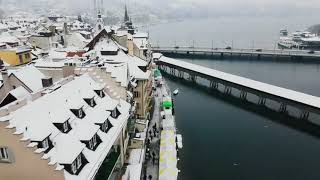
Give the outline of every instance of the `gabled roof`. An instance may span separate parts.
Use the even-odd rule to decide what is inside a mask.
[[[15,134],[23,134],[25,139],[33,141],[41,141],[49,136],[53,146],[51,150],[42,157],[49,160],[51,165],[57,164],[60,165],[71,164],[81,152],[88,161],[78,175],[73,175],[65,171],[64,174],[66,180],[80,180],[93,179],[97,171],[108,154],[113,145],[121,134],[122,130],[125,126],[129,117],[130,108],[130,104],[122,100],[118,101],[112,99],[107,95],[103,98],[96,96],[96,106],[92,107],[85,102],[83,98],[90,95],[90,91],[94,92],[95,88],[100,86],[94,81],[86,74],[85,74],[67,83],[51,93],[47,94],[42,97],[31,102],[2,119],[9,120],[11,128],[17,128]],[[118,106],[121,115],[116,119],[110,118],[110,122],[112,126],[107,133],[100,131],[99,126],[95,125],[97,121],[102,122],[108,119],[111,113],[106,111],[109,104],[113,106]],[[79,102],[83,105],[86,116],[82,119],[77,118],[74,114],[70,113],[70,108],[66,100]],[[102,141],[97,148],[93,151],[87,148],[80,140],[90,140],[96,133]],[[56,122],[64,122],[70,116],[69,122],[72,128],[67,134],[61,132],[54,124]],[[57,169],[63,169],[62,165]]]
[[[41,73],[38,69],[33,66],[26,66],[22,68],[17,70],[11,71],[9,71],[10,76],[14,76],[31,90],[31,92],[36,92],[42,89],[43,88],[42,81],[41,79],[46,77],[45,75]]]

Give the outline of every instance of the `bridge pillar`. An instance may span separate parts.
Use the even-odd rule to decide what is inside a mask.
[[[175,69],[174,68],[170,68],[170,74],[174,76],[175,76]]]
[[[258,103],[259,105],[263,105],[264,106],[266,102],[266,98],[260,96],[259,99]]]
[[[189,75],[189,80],[192,82],[196,83],[197,78],[196,75],[192,74]]]
[[[300,115],[300,119],[303,120],[308,120],[309,118],[310,113],[308,111],[304,110],[302,111],[301,111]]]
[[[214,81],[210,81],[210,88],[214,89],[218,89],[219,85],[218,83]]]
[[[245,100],[247,100],[247,92],[242,90],[240,94],[240,99]]]
[[[225,86],[224,93],[228,95],[230,95],[232,92],[232,88],[228,86]]]
[[[178,76],[179,78],[183,79],[184,77],[184,72],[183,71],[179,71]]]
[[[257,59],[260,60],[261,58],[261,54],[258,54],[258,55]]]
[[[225,57],[224,56],[224,53],[221,53],[221,58]]]
[[[288,112],[287,111],[287,104],[285,103],[281,103],[279,110],[279,112],[284,113]]]

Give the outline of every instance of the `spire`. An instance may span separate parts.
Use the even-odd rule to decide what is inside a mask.
[[[127,5],[125,5],[125,11],[124,22],[129,22],[130,19],[129,18],[127,7]]]

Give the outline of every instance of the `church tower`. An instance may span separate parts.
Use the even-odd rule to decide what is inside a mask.
[[[125,5],[125,9],[124,22],[125,23],[130,21],[129,15],[128,14],[127,5]]]
[[[104,28],[104,22],[100,11],[98,11],[98,16],[95,28],[95,33],[96,35],[101,32]]]

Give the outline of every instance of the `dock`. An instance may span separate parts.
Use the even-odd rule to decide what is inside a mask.
[[[205,67],[179,60],[165,57],[166,56],[157,57],[156,63],[161,71],[162,71],[178,78],[184,79],[197,84],[206,84],[209,88],[220,91],[227,95],[238,96],[242,100],[247,101],[248,95],[255,96],[257,100],[255,103],[261,106],[265,106],[267,102],[272,101],[278,105],[278,112],[287,113],[289,106],[294,108],[300,111],[298,119],[299,118],[303,120],[308,120],[309,116],[309,113],[314,113],[320,116],[320,98],[318,97],[288,89],[265,83],[257,81],[247,78],[223,72]]]
[[[227,57],[249,57],[257,59],[269,58],[276,59],[300,60],[316,60],[320,62],[320,51],[301,50],[287,49],[251,49],[221,48],[214,48],[192,47],[181,47],[175,46],[177,47],[152,47],[152,51],[157,53],[161,53],[167,56],[183,56],[187,57],[196,56],[206,56],[204,57],[213,56],[218,56],[222,58]]]

